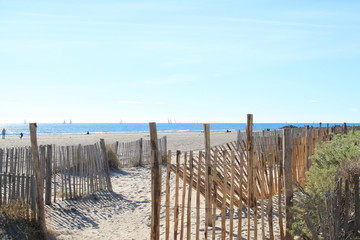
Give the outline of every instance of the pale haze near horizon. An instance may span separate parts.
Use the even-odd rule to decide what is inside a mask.
[[[246,122],[246,113],[253,113],[255,122],[360,122],[359,92],[360,82],[360,2],[356,1],[114,1],[107,0],[100,1],[0,1],[0,123],[20,123],[24,121],[51,122],[73,121],[77,123],[88,122],[165,122],[169,120],[179,122]]]

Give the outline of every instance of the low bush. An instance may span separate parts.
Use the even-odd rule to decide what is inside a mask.
[[[332,140],[321,144],[316,150],[314,155],[311,157],[312,165],[307,175],[307,181],[304,189],[298,186],[298,190],[294,194],[294,206],[292,209],[294,220],[292,226],[292,233],[305,239],[312,239],[311,236],[310,231],[305,222],[305,218],[309,219],[316,230],[316,231],[320,231],[320,221],[319,216],[327,194],[328,195],[334,190],[337,180],[341,178],[349,181],[350,185],[352,184],[354,176],[360,173],[360,132],[352,132],[345,135],[335,135]]]

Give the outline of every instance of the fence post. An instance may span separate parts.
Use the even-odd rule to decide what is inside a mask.
[[[306,153],[305,153],[307,168],[307,170],[309,170],[311,166],[310,153],[310,147],[311,137],[311,133],[309,125],[308,125],[304,127],[305,133],[305,139],[306,145],[305,149]]]
[[[256,201],[254,196],[255,192],[254,183],[254,172],[253,151],[253,147],[254,149],[253,142],[253,115],[251,114],[247,114],[246,138],[247,164],[248,162],[248,204],[248,208],[250,211],[250,207],[253,207],[255,202]],[[250,239],[250,235],[251,223],[250,214],[248,214],[248,239]],[[255,219],[253,224],[257,224],[257,219]],[[254,208],[254,213],[258,210]],[[254,236],[255,238],[258,236]]]
[[[151,204],[152,202],[151,221],[151,240],[159,240],[160,236],[160,215],[161,193],[161,173],[160,169],[161,167],[159,155],[158,142],[156,126],[156,122],[149,122],[150,132],[151,154],[151,185],[152,199]]]
[[[139,150],[140,154],[139,159],[139,166],[142,166],[143,158],[143,138],[140,138],[139,145]]]
[[[112,192],[113,191],[110,176],[110,170],[109,165],[107,152],[105,143],[104,139],[100,139],[100,145],[102,152],[104,160],[105,168],[106,173],[105,173],[107,185],[108,190]]]
[[[171,168],[171,150],[168,151],[167,159],[167,163],[166,168],[167,166],[166,181],[166,234],[165,236],[167,240],[169,239],[170,235],[170,186]]]
[[[205,218],[206,224],[205,222],[206,227],[205,232],[205,238],[209,237],[208,236],[208,230],[207,226],[212,226],[211,202],[210,181],[209,174],[211,173],[210,160],[211,156],[210,149],[210,125],[208,124],[204,124],[205,145],[205,193],[206,195],[205,200],[206,198],[205,206],[206,210],[205,211]]]
[[[115,146],[115,153],[117,157],[118,155],[119,141],[116,141]]]
[[[40,168],[39,153],[37,141],[37,127],[36,123],[31,123],[29,124],[30,130],[30,136],[32,152],[33,155],[34,167],[36,185],[37,201],[36,199],[38,218],[40,228],[46,239],[47,232],[46,228],[45,215],[44,200],[43,191],[44,193],[43,182],[42,173]]]
[[[292,131],[290,128],[286,128],[284,129],[283,130],[283,158],[284,176],[285,198],[285,202],[286,228],[285,239],[288,240],[294,239],[290,233],[292,221],[292,214],[289,209],[293,206],[292,200],[293,196],[292,179]]]
[[[360,204],[359,187],[359,179],[360,175],[359,174],[355,174],[357,175],[354,175],[354,190],[355,196],[354,200],[355,204],[355,222],[356,230],[359,231],[360,229]]]
[[[52,168],[52,145],[47,145],[47,155],[45,159],[46,173],[46,177],[45,196],[45,203],[46,205],[50,205],[51,203],[51,186]]]
[[[347,124],[344,122],[343,125],[343,134],[347,134],[348,132]]]
[[[163,137],[164,145],[164,153],[163,153],[166,157],[167,151],[167,136],[165,136]]]

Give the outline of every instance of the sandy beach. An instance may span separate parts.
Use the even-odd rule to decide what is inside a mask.
[[[111,173],[111,179],[114,193],[102,192],[74,201],[64,201],[55,203],[51,206],[47,206],[46,211],[48,228],[55,232],[56,239],[149,239],[151,220],[151,187],[150,189],[151,176],[149,167],[140,167],[136,168],[125,168],[120,171],[114,170]],[[149,133],[109,133],[107,134],[89,134],[91,135],[77,134],[38,135],[38,144],[74,145],[83,144],[81,145],[93,144],[97,142],[102,138],[109,144],[116,142],[128,142],[140,139],[140,138],[149,139]],[[188,132],[186,133],[158,133],[158,137],[167,136],[168,149],[174,151],[179,150],[184,151],[204,149],[204,134],[200,132]],[[17,136],[7,136],[5,140],[0,140],[0,147],[3,148],[21,146],[30,146],[30,137],[26,135],[21,139]],[[217,145],[236,140],[236,132],[211,132],[211,145]],[[166,168],[163,168],[163,174],[166,174]]]
[[[129,142],[137,140],[141,138],[150,139],[149,133],[105,133],[101,134],[61,134],[43,135],[39,134],[37,137],[38,145],[54,144],[59,146],[76,145],[80,144],[85,145],[93,144],[97,142],[102,138],[104,139],[106,144],[111,144],[117,141],[122,142]],[[176,132],[172,133],[158,133],[158,138],[165,136],[167,136],[168,149],[174,151],[179,150],[184,151],[204,149],[204,133],[198,132]],[[18,136],[8,136],[4,139],[0,139],[0,148],[24,146],[30,146],[30,135],[25,135],[21,140]],[[224,132],[211,132],[211,145],[217,145],[236,140],[237,132],[233,131],[228,133]]]
[[[54,203],[50,206],[46,206],[46,219],[48,228],[54,233],[57,239],[117,239],[126,240],[149,239],[150,235],[151,217],[151,172],[149,166],[144,167],[128,168],[111,171],[111,180],[114,192],[99,192],[93,195],[76,200],[61,201]],[[149,133],[110,133],[108,134],[89,134],[91,135],[77,134],[38,135],[38,144],[74,145],[83,144],[81,145],[93,144],[97,142],[102,138],[109,144],[116,142],[128,142],[140,139],[140,138],[149,139]],[[174,151],[179,150],[184,151],[204,149],[204,133],[198,132],[190,132],[186,133],[158,133],[158,137],[167,136],[167,141],[168,149]],[[218,145],[236,140],[237,132],[211,132],[211,146]],[[29,136],[24,136],[23,140],[15,136],[10,136],[5,139],[0,141],[0,148],[19,146],[25,146],[30,145],[30,140]],[[163,206],[161,216],[161,239],[165,239],[165,208]],[[243,216],[243,233],[246,234],[247,218]],[[171,177],[171,192],[175,190],[174,177]],[[202,222],[200,224],[204,227],[204,210],[201,215]],[[162,171],[164,180],[166,175],[166,167],[163,167]],[[204,239],[204,229],[202,226],[200,239]],[[165,183],[163,180],[163,200],[164,202],[165,188]],[[195,228],[195,220],[191,225]],[[174,203],[173,196],[170,202]],[[275,234],[279,232],[275,230]],[[195,238],[195,234],[191,237]]]

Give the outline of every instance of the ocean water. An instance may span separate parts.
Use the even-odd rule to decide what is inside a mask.
[[[149,130],[149,123],[77,123],[67,124],[45,123],[38,123],[37,134],[84,134],[88,131],[91,133],[115,133],[148,132]],[[199,132],[203,131],[203,123],[157,123],[157,132]],[[253,128],[255,130],[264,130],[268,129],[273,130],[279,129],[286,125],[294,125],[298,127],[301,127],[305,125],[309,125],[315,127],[319,127],[319,123],[254,123]],[[210,123],[210,131],[228,131],[246,130],[246,123]],[[6,135],[19,135],[21,132],[26,135],[29,134],[29,124],[0,124],[0,131],[4,128],[6,129]],[[329,126],[339,125],[342,123],[329,123]],[[348,126],[359,125],[350,123]],[[326,123],[323,123],[322,127],[326,127]]]

